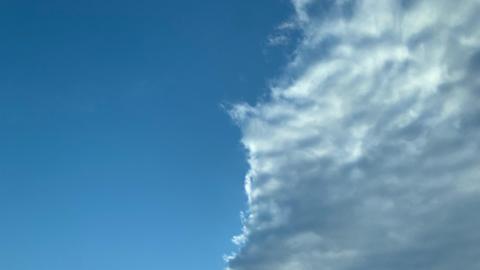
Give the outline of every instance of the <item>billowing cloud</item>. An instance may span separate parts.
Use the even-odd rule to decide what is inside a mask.
[[[246,178],[248,210],[244,213],[243,232],[234,238],[240,249],[227,259],[230,270],[421,270],[480,269],[480,2],[476,0],[397,0],[339,0],[333,1],[291,0],[297,13],[291,23],[303,31],[303,39],[285,73],[272,88],[269,99],[255,105],[239,104],[232,109],[231,114],[242,130],[242,142],[248,151],[250,168]]]

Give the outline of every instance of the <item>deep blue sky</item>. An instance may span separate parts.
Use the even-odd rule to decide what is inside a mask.
[[[238,131],[219,105],[226,102],[253,101],[266,91],[266,79],[276,74],[284,59],[282,50],[266,47],[267,36],[292,11],[286,0],[230,1],[222,0],[200,1],[37,1],[5,0],[0,3],[0,269],[17,270],[84,270],[222,269],[222,256],[233,248],[229,239],[240,230],[239,211],[244,208],[243,179],[246,168]]]

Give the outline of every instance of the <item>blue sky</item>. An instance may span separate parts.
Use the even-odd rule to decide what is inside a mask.
[[[267,38],[273,28],[288,16],[292,9],[287,1],[263,1],[254,4],[246,1],[15,1],[0,1],[0,150],[0,268],[12,270],[109,269],[223,269],[222,255],[233,250],[230,237],[240,231],[239,211],[245,207],[243,176],[247,169],[239,132],[221,105],[243,101],[254,101],[266,88],[266,79],[277,72],[284,58],[282,50],[267,47]]]

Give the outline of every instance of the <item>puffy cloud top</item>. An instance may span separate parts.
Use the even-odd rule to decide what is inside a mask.
[[[244,216],[242,234],[233,238],[239,246],[238,252],[227,258],[230,270],[406,270],[423,270],[480,269],[480,69],[480,1],[474,0],[401,0],[339,0],[333,1],[291,0],[297,13],[291,23],[302,30],[304,37],[285,73],[272,88],[270,98],[255,105],[239,104],[230,112],[243,132],[242,141],[248,151],[250,168],[246,178],[248,208]]]

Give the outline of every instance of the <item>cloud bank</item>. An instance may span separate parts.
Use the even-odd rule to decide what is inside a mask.
[[[397,0],[338,0],[334,1],[292,0],[296,13],[291,23],[302,31],[303,37],[288,68],[271,89],[270,98],[255,105],[239,104],[232,109],[231,114],[242,130],[242,142],[248,151],[249,170],[245,186],[248,197],[248,210],[244,213],[242,233],[234,238],[240,249],[227,258],[228,270],[423,270],[480,269],[480,15],[480,0]]]

